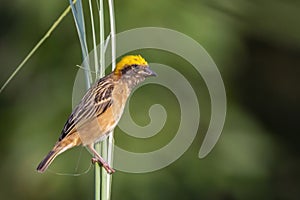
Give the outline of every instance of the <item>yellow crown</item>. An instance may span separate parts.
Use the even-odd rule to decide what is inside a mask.
[[[115,73],[116,74],[120,74],[120,71],[125,68],[124,67],[132,65],[144,65],[144,66],[148,65],[148,64],[144,58],[139,55],[130,55],[123,57],[117,64],[116,66]]]

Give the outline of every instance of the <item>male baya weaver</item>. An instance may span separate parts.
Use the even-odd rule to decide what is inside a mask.
[[[156,75],[149,67],[147,62],[140,55],[130,55],[122,58],[120,62],[118,62],[114,71],[106,76],[98,80],[85,94],[79,104],[75,107],[64,126],[61,135],[53,148],[40,163],[37,168],[37,172],[44,172],[56,157],[56,156],[73,147],[81,145],[86,146],[94,155],[92,162],[96,162],[103,166],[108,173],[112,173],[115,171],[109,165],[97,152],[94,148],[94,144],[105,139],[108,135],[115,127],[119,121],[124,109],[127,100],[133,88],[147,77]]]

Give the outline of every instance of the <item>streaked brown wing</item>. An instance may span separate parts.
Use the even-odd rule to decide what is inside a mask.
[[[100,115],[108,109],[112,104],[113,103],[112,98],[112,92],[114,88],[112,80],[111,80],[106,77],[102,79],[101,79],[93,86],[89,89],[80,102],[75,108],[69,117],[63,128],[59,141],[61,140],[73,130],[74,130],[74,127],[80,123],[81,125],[94,118]]]

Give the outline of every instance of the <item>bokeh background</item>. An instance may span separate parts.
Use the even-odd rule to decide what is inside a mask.
[[[201,113],[200,127],[196,138],[191,146],[183,156],[171,165],[159,171],[143,174],[133,174],[118,172],[113,176],[113,190],[112,199],[190,199],[207,199],[226,200],[249,199],[276,199],[295,200],[300,198],[299,116],[300,110],[300,11],[300,2],[295,0],[227,0],[191,0],[187,1],[175,0],[161,1],[115,0],[117,33],[133,28],[149,26],[165,27],[179,31],[193,38],[203,46],[215,61],[224,79],[228,101],[227,117],[223,133],[215,148],[205,159],[198,159],[198,152],[210,118],[210,99],[205,85],[201,77],[186,61],[171,53],[155,50],[139,50],[149,62],[159,62],[173,67],[185,75],[197,92]],[[72,150],[59,157],[51,167],[49,172],[42,175],[35,171],[36,165],[49,150],[59,136],[62,127],[72,109],[72,89],[75,76],[82,58],[78,39],[72,15],[70,13],[57,28],[52,35],[0,95],[0,123],[1,127],[0,152],[1,157],[0,172],[0,199],[94,199],[94,183],[93,168],[89,164],[90,157],[82,147]],[[68,1],[8,0],[0,0],[0,85],[4,82],[33,46],[68,5]],[[134,118],[139,125],[149,124],[148,109],[151,104],[159,102],[166,107],[169,117],[166,126],[159,134],[146,140],[136,139],[127,136],[120,129],[116,128],[116,143],[125,149],[144,152],[162,147],[171,140],[180,120],[178,104],[173,94],[165,88],[154,86],[148,86],[136,92],[130,104]],[[83,173],[81,176],[60,175],[57,173]],[[87,173],[82,172],[91,167]]]

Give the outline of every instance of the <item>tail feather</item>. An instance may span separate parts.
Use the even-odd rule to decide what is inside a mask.
[[[57,155],[58,155],[59,151],[55,151],[51,150],[47,155],[40,163],[37,168],[37,171],[41,173],[43,173],[48,167],[52,162]]]
[[[40,163],[37,168],[37,171],[41,173],[42,173],[46,170],[56,157],[65,151],[75,146],[77,146],[81,144],[81,141],[79,136],[76,132],[72,132],[74,133],[70,134],[62,140],[58,141],[51,151],[50,151]]]
[[[74,145],[72,143],[68,145],[63,147],[61,146],[61,142],[58,142],[54,147],[45,157],[40,163],[37,168],[37,171],[41,173],[43,173],[49,166],[58,155],[62,153],[68,149],[72,148]]]

